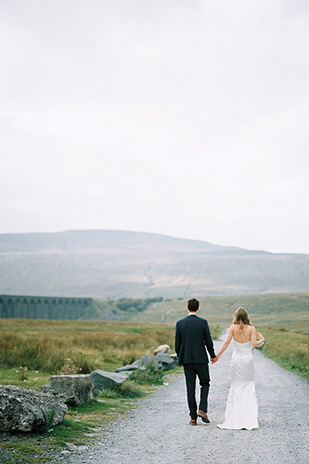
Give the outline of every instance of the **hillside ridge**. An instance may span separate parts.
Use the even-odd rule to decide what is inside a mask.
[[[154,233],[105,230],[75,230],[60,232],[16,234],[0,234],[0,294],[20,294],[104,298],[117,298],[186,297],[192,295],[226,295],[293,292],[305,292],[309,290],[309,255],[301,254],[273,253],[218,245],[202,241],[179,238]]]

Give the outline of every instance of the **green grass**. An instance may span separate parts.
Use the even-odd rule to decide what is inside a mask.
[[[211,326],[227,327],[232,323],[234,312],[240,306],[244,306],[248,311],[254,324],[256,325],[264,322],[289,324],[289,328],[297,328],[300,322],[304,325],[304,329],[309,330],[309,293],[285,293],[283,294],[268,294],[213,297],[204,297],[198,298],[200,302],[200,308],[199,315],[207,319]],[[145,311],[134,316],[133,320],[137,322],[160,322],[163,318],[165,323],[170,324],[174,324],[179,319],[186,316],[187,299],[177,299],[173,300],[165,300],[156,304],[155,308],[152,306],[146,309]]]
[[[3,385],[11,385],[11,384],[26,388],[31,388],[37,390],[41,387],[49,382],[50,375],[45,373],[40,373],[42,372],[32,370],[28,371],[27,380],[19,380],[17,370],[16,368],[3,368],[3,366],[0,370],[0,384]]]
[[[174,335],[174,327],[160,324],[150,324],[131,322],[108,322],[31,320],[25,319],[0,319],[0,366],[8,369],[27,365],[28,370],[43,372],[50,374],[59,374],[61,368],[65,362],[66,358],[71,358],[81,373],[88,373],[98,368],[109,370],[113,370],[121,366],[132,362],[145,354],[151,354],[158,345],[166,343],[173,347]]]
[[[309,381],[309,359],[308,338],[308,334],[301,331],[294,331],[292,332],[285,328],[266,326],[263,329],[263,334],[267,340],[267,344],[263,349],[263,353],[275,361],[282,367],[293,372]]]
[[[157,385],[162,384],[163,374],[164,376],[164,372],[163,370],[158,368],[151,363],[150,363],[146,366],[146,370],[137,370],[132,373],[130,377],[133,381],[139,384],[153,384]]]
[[[309,374],[309,356],[308,352],[309,330],[309,293],[289,293],[285,294],[245,295],[225,297],[200,297],[200,308],[199,315],[207,319],[211,326],[211,332],[215,335],[231,325],[235,311],[239,306],[243,306],[248,310],[253,325],[264,335],[268,342],[263,351],[265,355],[271,358],[281,366],[307,379]],[[152,307],[134,317],[138,321],[148,320],[154,322],[164,319],[167,323],[172,324],[186,315],[186,300],[182,299],[164,301],[156,304],[156,309]]]

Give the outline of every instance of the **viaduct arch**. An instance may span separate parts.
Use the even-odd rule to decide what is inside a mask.
[[[57,297],[42,297],[13,295],[0,295],[0,318],[17,318],[44,319],[77,320],[83,315],[84,309],[90,305],[92,301],[92,298],[79,298]]]

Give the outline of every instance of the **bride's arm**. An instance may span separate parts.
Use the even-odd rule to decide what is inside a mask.
[[[262,334],[258,333],[256,333],[256,331],[255,327],[252,326],[251,341],[251,343],[254,349],[255,348],[258,346],[265,340]],[[256,336],[258,336],[259,339],[257,340]]]
[[[218,361],[221,356],[227,348],[229,345],[232,339],[233,335],[233,328],[232,325],[229,329],[228,335],[226,340],[223,344],[219,352],[215,358],[211,359],[212,364],[213,364]]]

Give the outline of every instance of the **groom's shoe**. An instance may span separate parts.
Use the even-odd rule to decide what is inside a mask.
[[[202,418],[202,421],[205,423],[210,423],[210,421],[206,413],[201,410],[198,410],[198,414],[197,412],[198,417]]]
[[[197,425],[197,420],[195,419],[191,419],[189,423],[189,425]]]

